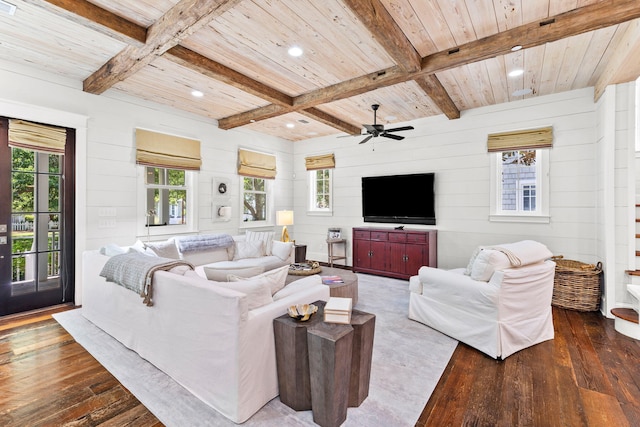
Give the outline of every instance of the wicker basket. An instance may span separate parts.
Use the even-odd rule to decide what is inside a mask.
[[[552,258],[556,264],[552,302],[552,306],[580,311],[596,311],[599,307],[601,292],[601,286],[602,266],[600,262],[596,265],[583,263],[578,261],[566,260],[561,256],[557,256]]]

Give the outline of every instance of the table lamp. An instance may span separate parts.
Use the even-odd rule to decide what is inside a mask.
[[[281,241],[285,242],[289,242],[289,235],[286,226],[289,225],[293,225],[294,213],[291,211],[283,210],[285,211],[276,211],[276,224],[279,226],[283,226],[282,232]]]

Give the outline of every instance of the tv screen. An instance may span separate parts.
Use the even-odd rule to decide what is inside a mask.
[[[436,225],[435,206],[435,173],[421,173],[416,174],[385,176],[362,177],[362,206],[364,221],[369,222]]]

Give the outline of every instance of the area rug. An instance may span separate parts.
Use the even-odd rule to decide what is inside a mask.
[[[355,309],[376,314],[376,322],[369,395],[359,408],[349,408],[344,426],[370,427],[375,426],[413,426],[418,418],[457,345],[457,341],[407,318],[409,296],[408,281],[358,274],[359,284],[359,298]],[[54,314],[55,319],[91,354],[155,415],[165,426],[235,426],[235,424],[195,397],[169,377],[112,338],[83,317],[80,309]],[[286,426],[314,426],[311,411],[294,411],[275,398],[248,420],[243,426],[281,427]]]

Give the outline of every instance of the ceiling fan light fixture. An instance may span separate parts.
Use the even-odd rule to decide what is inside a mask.
[[[516,77],[521,76],[524,72],[524,70],[522,69],[515,69],[508,73],[509,77]]]
[[[293,57],[298,57],[302,56],[303,52],[303,49],[298,46],[293,46],[288,49],[288,54]]]

